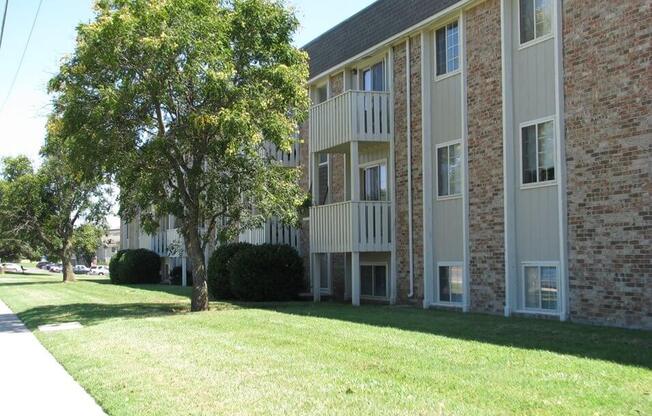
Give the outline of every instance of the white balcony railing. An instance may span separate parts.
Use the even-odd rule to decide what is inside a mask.
[[[310,108],[310,140],[312,153],[329,149],[350,141],[389,141],[393,139],[393,128],[391,94],[387,92],[348,91]]]
[[[264,143],[263,148],[264,156],[268,157],[272,160],[286,167],[294,167],[298,166],[298,162],[300,157],[300,146],[299,142],[294,142],[289,151],[282,151],[276,147],[273,143]]]
[[[311,251],[317,253],[372,252],[391,251],[393,239],[391,233],[391,203],[382,201],[367,201],[353,202],[349,201],[340,203],[311,207],[310,212],[310,243]]]
[[[300,230],[294,227],[285,224],[274,217],[266,222],[264,226],[259,228],[243,231],[240,235],[239,241],[254,244],[280,244],[289,245],[300,251]]]

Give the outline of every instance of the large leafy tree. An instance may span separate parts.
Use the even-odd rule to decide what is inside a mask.
[[[67,159],[61,152],[56,152],[56,136],[50,136],[46,148],[50,148],[38,171],[32,168],[23,170],[11,180],[6,181],[0,205],[3,228],[5,235],[16,240],[29,247],[43,247],[44,251],[60,259],[64,265],[63,274],[63,281],[75,281],[71,261],[73,253],[73,235],[76,225],[84,221],[91,224],[102,224],[110,206],[106,198],[108,190],[100,181],[83,178],[73,167],[76,161]],[[55,131],[51,124],[50,133]],[[7,177],[7,167],[4,175]]]
[[[296,183],[298,172],[271,163],[265,149],[269,143],[287,151],[295,139],[296,127],[305,115],[309,103],[305,87],[308,72],[306,54],[292,45],[292,37],[298,26],[294,13],[279,0],[98,0],[94,22],[79,26],[76,50],[62,65],[59,73],[49,84],[55,95],[55,110],[61,119],[68,152],[91,158],[80,165],[90,176],[102,172],[112,175],[120,189],[120,215],[128,219],[140,213],[145,231],[154,232],[162,215],[172,214],[177,217],[186,252],[191,259],[193,276],[192,311],[208,309],[204,248],[214,240],[229,240],[242,228],[260,225],[268,215],[277,215],[288,221],[296,220],[296,207],[304,200]]]
[[[23,176],[28,175],[33,175],[34,171],[31,161],[25,156],[20,156],[3,158],[0,162],[0,258],[4,261],[18,260],[22,258],[28,258],[33,259],[38,257],[38,247],[34,246],[32,241],[20,233],[15,232],[15,224],[11,224],[9,212],[13,209],[7,203],[9,196],[9,192],[12,192],[13,184]]]
[[[94,258],[98,249],[102,243],[102,237],[106,235],[107,228],[105,224],[84,223],[76,228],[73,233],[72,244],[74,253],[78,262],[83,262],[87,265],[90,265]]]

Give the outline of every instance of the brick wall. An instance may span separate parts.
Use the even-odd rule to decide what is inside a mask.
[[[652,328],[652,117],[652,72],[649,65],[652,60],[652,2],[648,0],[615,2],[606,0],[591,1],[567,0],[564,4],[564,63],[568,225],[570,305],[571,319],[612,325]]]
[[[407,145],[407,121],[406,56],[405,44],[400,44],[394,47],[394,66],[393,81],[395,92],[394,97],[395,131],[395,168],[396,208],[397,212],[396,222],[397,288],[397,299],[399,303],[408,303],[409,285],[409,239],[408,166],[412,170],[413,253],[414,265],[413,275],[414,279],[414,301],[423,300],[423,215],[422,192],[423,187],[421,141],[422,143],[421,110],[421,58],[420,35],[410,39],[410,56],[411,114],[412,158],[408,162]]]
[[[330,196],[329,203],[343,202],[346,198],[345,191],[345,154],[330,154],[329,164],[330,176],[330,188],[329,190]],[[344,298],[345,286],[345,255],[337,253],[331,255],[331,276],[333,297],[340,300]],[[344,73],[341,72],[330,77],[330,91],[331,97],[344,93]]]
[[[465,15],[467,62],[469,199],[470,293],[471,310],[492,313],[502,313],[504,309],[505,289],[504,240],[503,148],[501,70],[501,29],[499,0],[488,0],[469,10]]]

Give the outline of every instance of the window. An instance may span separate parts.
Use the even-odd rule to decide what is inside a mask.
[[[362,77],[362,91],[384,91],[384,64],[382,61],[375,64],[367,69],[363,70]]]
[[[558,271],[557,266],[543,265],[524,265],[523,272],[524,283],[523,287],[524,293],[524,308],[531,309],[551,311],[558,311]]]
[[[437,184],[439,197],[454,196],[461,194],[462,156],[461,143],[448,144],[437,148]]]
[[[555,167],[553,121],[547,121],[541,123],[525,126],[521,128],[522,185],[530,184],[555,180]]]
[[[463,299],[463,270],[461,265],[440,265],[438,268],[438,276],[439,302],[456,303],[461,303]]]
[[[550,34],[552,29],[552,0],[519,0],[519,15],[520,37],[520,43],[524,44],[536,39]]]
[[[326,84],[317,87],[316,92],[316,104],[318,104],[322,103],[328,99],[328,89]]]
[[[371,297],[387,297],[387,265],[361,265],[360,273],[361,283],[361,295]]]
[[[328,196],[329,184],[329,165],[328,154],[324,153],[319,154],[318,177],[318,181],[319,185],[318,190],[318,198],[317,205],[322,205],[326,204]]]
[[[437,30],[435,35],[436,49],[436,75],[439,76],[457,71],[459,68],[459,36],[458,23],[457,21]]]
[[[387,171],[386,164],[378,164],[362,168],[361,181],[361,191],[362,199],[366,201],[383,201],[387,200]]]
[[[319,256],[320,278],[320,292],[326,292],[330,291],[329,267],[329,257],[326,253]]]

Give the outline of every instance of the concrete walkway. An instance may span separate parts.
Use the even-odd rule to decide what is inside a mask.
[[[64,416],[81,415],[85,416],[106,415],[102,410],[86,392],[64,369],[2,301],[0,301],[0,415],[15,416],[28,416],[37,415]]]

